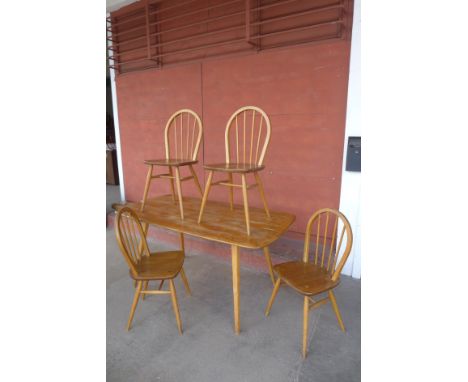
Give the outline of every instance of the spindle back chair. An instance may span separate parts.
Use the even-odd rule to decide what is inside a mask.
[[[195,161],[197,158],[202,136],[202,123],[200,117],[193,111],[189,109],[183,109],[174,113],[169,119],[165,128],[165,147],[166,159],[178,159]]]
[[[257,107],[253,106],[247,106],[239,109],[231,116],[226,126],[225,137],[226,163],[247,164],[251,166],[262,166],[266,151],[270,141],[271,131],[271,124],[268,116],[264,111]]]
[[[119,246],[132,275],[137,276],[138,272],[137,268],[142,256],[150,256],[150,252],[145,238],[145,234],[137,216],[130,208],[125,208],[117,214],[115,227],[117,240]]]
[[[128,207],[123,207],[117,214],[115,224],[115,229],[117,241],[126,262],[130,270],[130,276],[136,281],[136,289],[127,325],[127,330],[130,329],[135,311],[140,295],[144,297],[148,294],[170,294],[178,328],[180,334],[182,334],[182,327],[174,282],[173,279],[180,273],[188,294],[192,294],[183,268],[184,258],[183,238],[181,235],[182,246],[182,250],[177,251],[155,252],[150,252],[146,239],[145,231],[142,226],[136,213]],[[148,290],[148,283],[153,280],[161,280],[158,290]],[[161,290],[164,280],[169,280],[169,290]]]
[[[351,251],[353,240],[352,229],[346,217],[339,211],[328,208],[323,208],[314,213],[308,222],[305,235],[304,249],[302,261],[295,261],[278,264],[273,267],[274,271],[278,276],[264,315],[268,316],[281,284],[285,283],[304,296],[303,321],[303,339],[302,354],[305,359],[307,352],[308,318],[309,310],[314,309],[330,301],[341,330],[345,332],[345,329],[333,290],[340,283],[340,275]],[[327,296],[317,301],[313,300],[311,296],[327,292]]]
[[[164,133],[165,143],[165,159],[145,160],[144,163],[149,166],[146,180],[141,209],[143,211],[145,207],[149,189],[152,180],[158,178],[170,179],[172,196],[175,203],[176,200],[174,186],[174,178],[176,183],[180,214],[182,221],[184,217],[181,182],[188,180],[193,179],[201,195],[203,194],[197,175],[192,166],[198,162],[197,158],[203,133],[203,127],[200,117],[193,111],[189,109],[181,109],[174,113],[169,119],[166,125]],[[153,166],[161,166],[168,167],[169,173],[153,175]],[[181,178],[179,167],[188,166],[191,174],[192,175]]]
[[[315,238],[313,260],[314,265],[318,266],[329,273],[333,281],[337,281],[350,253],[352,245],[352,231],[349,223],[346,217],[340,212],[336,210],[328,208],[323,208],[315,213],[309,220],[306,230],[304,247],[303,262],[305,263],[309,262],[310,252],[310,240],[313,235]],[[346,243],[344,247],[342,243]]]
[[[208,178],[203,196],[198,222],[201,223],[203,214],[207,199],[211,186],[218,185],[229,187],[230,191],[230,202],[231,210],[233,210],[233,191],[235,187],[242,188],[247,235],[250,235],[250,223],[248,203],[247,190],[253,187],[258,187],[260,194],[267,216],[270,217],[268,206],[266,200],[262,181],[258,172],[264,169],[263,161],[270,141],[271,133],[271,125],[268,115],[261,109],[255,106],[245,106],[234,112],[227,122],[225,133],[225,163],[208,164],[203,167],[209,171]],[[229,179],[212,182],[213,172],[220,172],[227,173]],[[255,178],[255,183],[247,186],[246,175],[251,172]],[[240,174],[242,183],[236,185],[233,181],[233,174]]]

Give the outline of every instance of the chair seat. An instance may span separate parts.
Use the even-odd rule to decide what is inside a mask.
[[[255,164],[237,163],[218,163],[214,164],[208,164],[203,166],[207,170],[217,171],[221,172],[242,173],[256,172],[265,169],[263,165],[259,166]]]
[[[169,251],[167,252],[161,252],[151,253],[151,256],[142,256],[141,260],[137,265],[137,274],[135,275],[131,273],[131,277],[136,280],[154,280],[171,279],[177,276],[183,265],[184,261],[184,253],[181,251]]]
[[[144,163],[148,165],[165,166],[182,166],[191,164],[195,164],[199,161],[195,160],[189,159],[182,159],[175,158],[171,159],[160,159],[148,160],[144,160]]]
[[[315,295],[330,290],[339,284],[339,280],[335,281],[332,280],[330,274],[320,267],[311,263],[305,263],[301,261],[297,261],[295,262],[288,262],[276,265],[274,269],[278,276],[289,285],[300,293],[306,295]]]

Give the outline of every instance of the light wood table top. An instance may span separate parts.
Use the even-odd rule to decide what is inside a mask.
[[[232,212],[228,203],[212,201],[207,201],[203,220],[199,225],[197,221],[201,202],[199,198],[183,197],[184,209],[184,221],[180,218],[178,206],[172,199],[171,194],[146,200],[145,211],[140,212],[141,202],[131,202],[124,204],[113,204],[113,208],[118,210],[124,206],[128,206],[134,210],[142,221],[149,224],[167,228],[179,232],[213,241],[234,245],[245,248],[257,249],[267,247],[281,236],[295,220],[295,216],[289,213],[272,211],[270,220],[266,215],[264,209],[250,208],[251,233],[248,237],[245,228],[245,219],[243,206],[235,205]]]

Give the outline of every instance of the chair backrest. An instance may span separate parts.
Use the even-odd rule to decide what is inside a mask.
[[[311,236],[314,236],[313,241],[314,248],[312,262],[329,272],[334,281],[338,279],[350,253],[353,241],[353,236],[351,227],[346,217],[340,212],[336,210],[328,208],[323,208],[314,213],[307,225],[304,248],[303,261],[308,263],[309,259],[310,244]]]
[[[165,141],[166,159],[185,159],[196,160],[203,132],[203,129],[201,120],[197,113],[189,109],[183,109],[174,113],[169,119],[165,128]]]
[[[125,259],[129,267],[133,274],[137,274],[136,266],[140,262],[142,254],[149,256],[150,254],[145,235],[143,229],[136,213],[128,207],[125,207],[118,211],[115,223],[115,230],[118,244]]]
[[[246,106],[237,110],[230,118],[227,124],[225,134],[226,159],[226,163],[230,163],[235,161],[239,163],[262,165],[267,148],[270,140],[271,130],[271,124],[268,116],[264,111],[257,107],[253,106]],[[231,146],[231,138],[233,142]]]

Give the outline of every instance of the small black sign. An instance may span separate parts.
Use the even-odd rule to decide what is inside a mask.
[[[361,137],[348,137],[347,157],[346,160],[346,171],[361,172]]]

